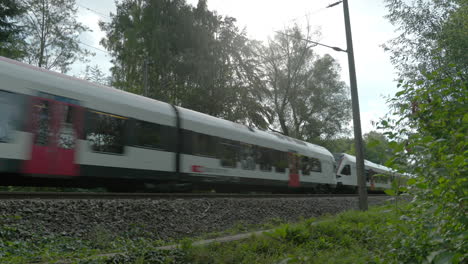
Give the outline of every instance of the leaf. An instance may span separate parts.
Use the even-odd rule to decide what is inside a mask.
[[[451,252],[447,251],[445,251],[440,253],[433,259],[434,264],[447,264],[452,263],[452,259],[454,258],[455,254]]]
[[[411,178],[407,180],[407,185],[413,185],[418,181],[414,178]]]
[[[398,97],[406,93],[406,91],[400,91],[396,93],[395,96]]]

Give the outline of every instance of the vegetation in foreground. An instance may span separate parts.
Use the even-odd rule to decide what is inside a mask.
[[[33,234],[23,234],[20,228],[12,226],[0,226],[0,263],[22,263],[41,262],[50,263],[67,261],[67,263],[281,263],[349,263],[396,263],[396,255],[391,252],[390,242],[395,234],[395,230],[405,226],[405,221],[399,219],[401,211],[396,211],[393,206],[375,207],[368,212],[347,212],[334,217],[327,217],[320,219],[308,219],[296,224],[284,224],[262,236],[253,237],[247,240],[222,244],[217,243],[207,246],[192,246],[192,240],[180,240],[181,247],[177,250],[165,251],[156,249],[164,244],[162,241],[137,238],[131,235],[115,238],[104,230],[97,230],[92,237],[73,238],[65,235],[60,237],[37,237]],[[107,253],[121,253],[113,256],[99,256]]]

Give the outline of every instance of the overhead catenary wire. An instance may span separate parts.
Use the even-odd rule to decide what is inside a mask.
[[[98,15],[103,18],[110,19],[112,18],[110,16],[103,13],[90,8],[79,3],[76,3],[78,6],[84,9],[94,13]]]
[[[343,52],[347,52],[347,50],[344,50],[338,47],[328,45],[314,41],[308,39],[302,38],[292,35],[279,31],[275,31],[275,33],[281,34],[286,36],[291,37],[308,42],[312,43],[313,44],[326,47],[332,49],[336,51]]]
[[[327,9],[335,6],[343,2],[341,1],[337,1],[337,2],[330,4],[324,7],[322,7],[310,12],[308,12],[303,15],[295,17],[286,21],[287,22],[297,21],[300,18],[305,17],[307,18],[311,16],[326,10]]]
[[[320,46],[326,47],[334,50],[340,52],[348,52],[348,51],[335,46],[332,46],[318,42],[303,38],[300,38],[296,36],[292,35],[279,31],[276,30],[275,33],[284,35],[286,36],[295,38],[301,40]],[[315,10],[316,11],[309,12],[305,14],[306,17],[320,12],[327,9],[335,6],[343,2],[341,0],[330,4],[326,6]],[[297,20],[298,17],[291,19],[287,21],[293,21]]]
[[[93,46],[88,44],[81,41],[78,41],[79,43],[86,46],[102,52],[107,54],[110,55],[110,52],[107,51]]]

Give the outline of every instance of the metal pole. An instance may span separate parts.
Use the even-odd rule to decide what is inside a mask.
[[[359,193],[359,209],[365,212],[368,208],[367,193],[364,169],[364,161],[362,137],[360,115],[357,85],[355,67],[350,21],[349,15],[348,0],[343,0],[343,4],[345,24],[346,32],[347,44],[347,48],[349,68],[351,92],[352,104],[353,117],[354,133],[356,153],[356,161],[357,177]]]

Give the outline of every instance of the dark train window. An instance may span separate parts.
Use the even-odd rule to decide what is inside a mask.
[[[320,160],[316,158],[307,157],[303,156],[302,159],[301,163],[302,173],[304,175],[310,175],[311,170],[312,171],[316,172],[320,172],[322,171],[321,164]]]
[[[254,170],[256,169],[255,156],[255,146],[253,146],[249,144],[241,144],[240,149],[240,158],[241,168],[245,170]]]
[[[193,132],[192,133],[192,151],[194,155],[198,155],[210,157],[216,157],[217,152],[216,154],[217,139],[216,137],[204,134]]]
[[[12,139],[14,130],[19,130],[22,126],[22,117],[24,109],[24,104],[23,100],[24,96],[19,94],[3,91],[0,90],[0,142],[10,142]]]
[[[311,165],[311,170],[315,172],[320,172],[322,171],[321,164],[320,160],[315,158],[310,158],[309,162]]]
[[[351,175],[351,172],[350,165],[345,165],[343,169],[341,170],[341,174],[344,175]]]
[[[233,141],[229,140],[224,140],[223,138],[220,142],[219,147],[219,156],[221,163],[222,167],[229,167],[233,168],[237,167],[237,163],[239,152],[239,147],[237,143]]]
[[[76,111],[75,107],[67,105],[63,106],[62,118],[60,124],[60,129],[58,135],[58,146],[64,149],[71,149],[75,148],[75,144],[77,135],[76,136],[75,130],[73,125],[75,112]]]
[[[151,148],[162,149],[164,148],[162,138],[163,127],[161,125],[144,121],[137,120],[133,129],[134,137],[134,145],[137,146]]]
[[[302,157],[301,162],[301,166],[302,174],[306,176],[309,176],[311,171],[311,167],[309,161],[309,157],[303,156]]]
[[[92,150],[98,152],[122,154],[124,151],[124,131],[127,118],[119,116],[100,112],[96,111],[88,111],[87,116],[87,127],[86,140],[90,143]]]
[[[273,164],[272,154],[272,150],[266,148],[260,147],[259,146],[257,150],[256,163],[260,164],[260,170],[265,171],[271,171]]]
[[[35,123],[35,129],[34,134],[35,132],[34,145],[47,146],[52,135],[51,122],[51,106],[49,101],[44,100],[40,100],[32,106],[34,107],[33,111],[33,119]]]
[[[379,174],[377,175],[372,177],[372,180],[373,178],[375,182],[380,183],[390,183],[391,177],[390,175],[386,174]],[[375,172],[374,174],[376,174]]]
[[[284,173],[286,168],[288,168],[288,162],[286,153],[284,152],[273,150],[272,149],[273,157],[274,161],[273,166],[275,166],[275,171],[280,173]]]

